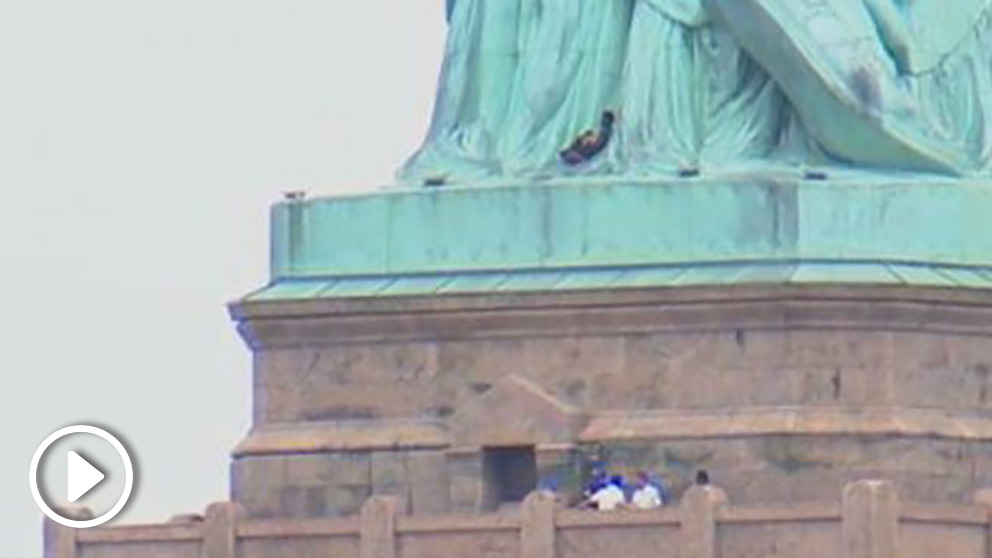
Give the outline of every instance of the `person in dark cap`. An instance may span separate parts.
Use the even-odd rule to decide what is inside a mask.
[[[706,486],[710,484],[709,473],[704,469],[699,469],[696,474],[695,484],[699,486]]]

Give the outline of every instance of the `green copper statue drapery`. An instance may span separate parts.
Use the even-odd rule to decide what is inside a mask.
[[[828,164],[855,169],[969,174],[985,172],[992,158],[992,27],[988,15],[992,0],[603,0],[448,0],[449,34],[432,125],[424,145],[398,173],[403,183],[454,182],[511,176],[535,178],[595,174],[655,175],[679,171]],[[596,130],[605,111],[616,115],[615,130],[605,149],[581,164],[564,164],[558,154],[585,131]]]

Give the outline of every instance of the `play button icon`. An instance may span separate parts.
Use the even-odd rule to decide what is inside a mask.
[[[110,520],[122,510],[130,495],[134,481],[133,468],[129,455],[118,439],[103,429],[87,425],[77,425],[61,429],[45,439],[36,451],[32,459],[29,478],[32,495],[42,512],[55,522],[73,528],[85,528],[98,526]],[[60,515],[57,510],[66,503],[84,506],[91,512],[98,510],[104,513],[93,519],[75,519]]]
[[[74,451],[69,451],[67,455],[68,466],[67,467],[67,499],[69,503],[74,503],[98,484],[103,481],[105,475],[91,464]]]

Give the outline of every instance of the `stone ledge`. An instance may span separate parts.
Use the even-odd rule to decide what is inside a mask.
[[[992,441],[992,419],[979,413],[965,413],[936,409],[877,408],[871,409],[774,407],[716,411],[685,409],[677,410],[629,412],[610,411],[588,414],[588,424],[578,433],[576,443],[594,443],[643,439],[671,440],[791,435],[796,436],[887,436],[933,438],[968,441]],[[387,424],[373,426],[296,424],[256,430],[237,446],[233,453],[235,457],[386,450],[444,449],[447,453],[473,455],[480,450],[477,446],[453,446],[450,431],[441,424]],[[539,451],[552,451],[561,448],[553,445],[540,445]]]
[[[253,431],[232,451],[235,457],[351,451],[431,449],[442,448],[448,446],[448,436],[442,426],[430,423],[378,421],[374,423],[313,423],[271,424]]]
[[[77,540],[82,543],[102,543],[145,542],[178,542],[199,541],[203,539],[204,528],[202,523],[187,525],[166,524],[162,525],[129,525],[117,527],[101,527],[90,529],[81,529],[77,531]]]
[[[894,262],[901,261],[968,266],[992,266],[992,242],[984,232],[984,216],[992,212],[992,190],[985,181],[902,176],[875,179],[811,181],[762,173],[748,175],[679,180],[640,180],[616,176],[600,180],[573,180],[555,184],[521,183],[502,186],[405,190],[281,203],[272,208],[272,279],[373,276],[492,270],[553,269],[572,266],[631,266],[750,260],[852,260]],[[843,265],[831,268],[841,281],[850,273]]]
[[[447,533],[470,533],[484,531],[514,531],[520,529],[520,518],[516,514],[500,513],[483,515],[465,515],[401,516],[397,518],[397,532],[412,534]]]
[[[836,328],[992,335],[992,290],[941,289],[920,287],[838,286],[777,286],[740,286],[573,293],[551,293],[508,296],[496,294],[470,297],[351,301],[322,301],[253,303],[232,307],[241,334],[254,349],[350,343],[512,338],[564,335],[597,335],[654,332],[745,329],[778,330],[805,328]]]
[[[269,538],[324,536],[341,536],[358,535],[359,523],[357,515],[348,517],[315,519],[272,519],[264,521],[255,521],[239,523],[236,528],[236,536],[247,539],[256,538],[260,539]]]
[[[988,526],[990,521],[988,508],[978,505],[969,506],[951,505],[941,505],[907,502],[902,504],[902,522],[932,523],[956,525]]]
[[[556,515],[555,525],[560,528],[565,529],[592,528],[606,526],[640,527],[651,526],[678,527],[679,523],[679,518],[677,510],[673,508],[646,511],[636,510],[624,510],[624,513],[602,514],[589,513],[589,511],[569,509],[559,511]]]
[[[841,505],[832,503],[810,503],[799,506],[783,506],[779,508],[768,507],[759,509],[749,508],[728,507],[720,509],[717,513],[717,517],[720,521],[730,524],[769,523],[783,523],[803,521],[827,521],[836,520],[841,517]]]
[[[829,435],[884,436],[919,437],[983,441],[992,440],[992,418],[934,409],[871,409],[861,410],[834,408],[756,408],[714,412],[681,410],[633,413],[613,412],[594,415],[579,436],[579,442],[588,443],[637,439],[669,439],[722,438],[785,435],[820,436]]]
[[[780,258],[763,260],[707,261],[681,264],[589,267],[565,267],[549,270],[539,268],[508,271],[498,269],[474,272],[445,272],[352,277],[318,277],[280,280],[265,288],[250,294],[243,300],[247,303],[286,302],[305,300],[347,300],[466,296],[474,294],[563,293],[604,290],[620,291],[653,288],[683,288],[724,285],[887,285],[974,289],[992,289],[992,266],[959,265],[892,259],[807,259]]]
[[[845,301],[914,304],[937,304],[966,308],[992,308],[992,289],[966,289],[944,286],[848,284],[813,284],[807,285],[785,284],[739,284],[717,286],[647,287],[634,289],[531,293],[519,292],[494,292],[430,296],[407,296],[336,299],[307,298],[292,300],[255,301],[247,299],[232,303],[229,308],[232,317],[238,321],[257,319],[344,317],[348,316],[467,312],[472,311],[502,311],[526,308],[541,309],[599,307],[631,307],[649,305],[689,305],[794,301],[799,302],[830,302]]]

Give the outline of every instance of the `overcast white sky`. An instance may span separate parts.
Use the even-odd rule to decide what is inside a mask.
[[[26,475],[34,448],[50,433],[71,423],[98,423],[114,428],[127,442],[140,470],[139,485],[123,521],[163,521],[174,513],[201,510],[207,503],[226,498],[228,453],[250,425],[250,357],[226,315],[225,304],[267,281],[267,210],[284,190],[301,188],[317,194],[373,189],[389,183],[394,170],[419,142],[428,122],[445,30],[441,0],[0,0],[0,257],[0,425],[0,533],[4,557],[40,557],[41,514],[31,499]]]

